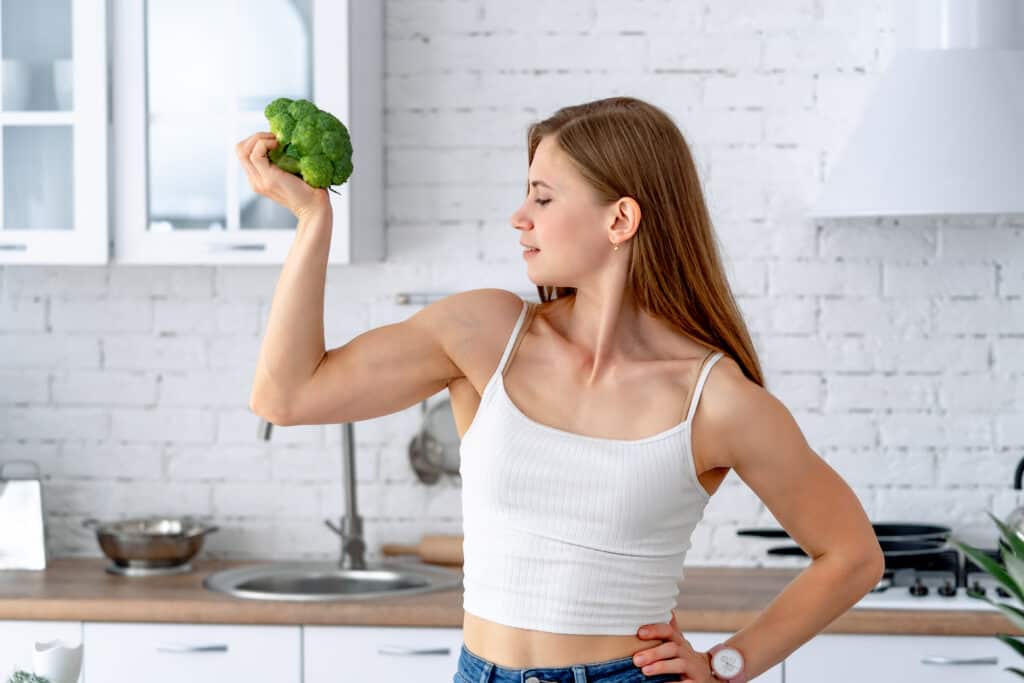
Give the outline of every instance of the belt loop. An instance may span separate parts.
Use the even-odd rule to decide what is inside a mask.
[[[572,668],[574,676],[574,683],[587,683],[586,666],[584,665],[581,664],[577,665],[573,665]]]

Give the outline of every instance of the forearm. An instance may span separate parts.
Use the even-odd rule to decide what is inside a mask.
[[[848,560],[836,555],[831,557],[826,554],[815,560],[804,570],[759,614],[755,620],[728,639],[726,644],[736,647],[744,656],[748,680],[763,673],[782,660],[816,635],[860,600],[877,583],[877,566],[868,563],[851,566]]]
[[[326,353],[324,327],[324,296],[326,273],[332,229],[332,212],[329,208],[303,214],[299,220],[296,233],[275,288],[265,334],[259,353],[249,404],[271,414],[280,414],[293,393],[309,380]]]

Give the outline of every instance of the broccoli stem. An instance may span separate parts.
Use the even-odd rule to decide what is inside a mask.
[[[278,166],[287,172],[295,174],[299,173],[299,160],[287,154],[287,145],[284,147],[279,146],[269,151],[268,155],[272,163]]]

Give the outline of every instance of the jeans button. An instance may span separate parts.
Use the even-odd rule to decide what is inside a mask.
[[[539,683],[539,679],[538,678],[534,676],[529,676],[525,681],[525,683]]]

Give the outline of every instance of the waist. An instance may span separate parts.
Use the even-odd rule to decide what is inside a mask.
[[[649,640],[627,635],[586,635],[553,633],[520,628],[497,623],[464,611],[463,638],[466,647],[474,653],[499,665],[510,668],[561,667],[584,663],[599,662],[631,656],[641,650],[656,646],[666,641],[658,639]]]

